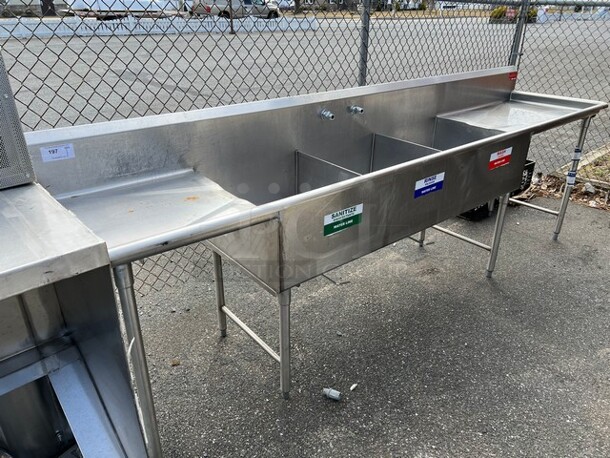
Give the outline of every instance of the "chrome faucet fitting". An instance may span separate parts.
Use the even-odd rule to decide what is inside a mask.
[[[324,109],[320,111],[320,116],[322,119],[329,120],[333,120],[335,119],[335,115],[333,113],[326,109]]]

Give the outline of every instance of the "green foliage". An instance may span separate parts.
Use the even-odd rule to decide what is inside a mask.
[[[418,10],[422,11],[426,11],[427,9],[427,5],[423,2],[421,2],[418,8]]]
[[[506,6],[499,6],[492,10],[490,17],[492,19],[501,19],[505,17],[508,9]]]
[[[537,20],[537,8],[533,7],[532,7],[528,10],[527,17],[527,22],[530,23],[535,23]]]

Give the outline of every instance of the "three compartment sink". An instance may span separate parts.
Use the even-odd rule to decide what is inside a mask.
[[[598,113],[604,103],[514,92],[514,68],[496,69],[194,111],[28,133],[26,138],[39,182],[107,243],[113,264],[118,265],[199,240],[208,240],[213,247],[245,268],[270,291],[276,293],[519,187],[531,134]],[[337,232],[325,227],[341,215],[334,214],[357,206],[357,222]],[[50,152],[60,151],[56,160],[48,160]]]

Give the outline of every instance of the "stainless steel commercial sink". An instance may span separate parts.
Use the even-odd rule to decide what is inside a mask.
[[[210,241],[220,252],[241,264],[271,292],[277,293],[360,256],[519,187],[531,133],[591,115],[603,108],[601,103],[514,92],[513,68],[502,69],[403,82],[197,111],[30,133],[26,137],[38,179],[54,196],[106,241],[114,264],[128,262],[196,239],[210,239],[215,234],[241,228],[239,232]],[[324,217],[356,205],[363,205],[358,224],[330,236],[324,233]],[[416,192],[419,181],[439,179],[439,184],[424,196]],[[54,148],[63,150],[64,160],[44,161],[45,153]],[[501,167],[491,168],[493,154],[510,153]],[[281,260],[278,245],[279,231],[282,239]]]
[[[25,136],[39,182],[107,243],[117,282],[124,287],[121,298],[124,309],[136,310],[129,262],[204,239],[214,251],[220,329],[224,336],[228,315],[281,364],[281,388],[285,395],[289,392],[289,318],[290,288],[318,275],[510,191],[519,187],[532,134],[579,119],[587,120],[606,107],[605,103],[515,92],[515,67],[437,77],[188,112],[29,133]],[[275,353],[225,306],[220,256],[232,260],[278,298],[280,306],[280,353]],[[501,217],[496,228],[488,272],[493,271],[501,229]]]

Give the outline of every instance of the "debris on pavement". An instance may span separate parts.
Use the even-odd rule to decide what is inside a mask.
[[[595,194],[597,191],[595,187],[590,183],[589,182],[585,182],[584,185],[584,192],[588,194]]]
[[[583,183],[577,183],[572,192],[570,199],[573,202],[590,207],[605,210],[610,210],[609,200],[610,192],[603,187],[596,187],[587,182]],[[560,178],[550,175],[545,175],[539,185],[531,187],[523,193],[527,197],[521,200],[530,200],[535,197],[551,197],[561,199],[565,182],[565,178]],[[593,194],[587,191],[587,183],[597,191]],[[515,196],[516,199],[521,196]]]
[[[340,401],[342,396],[340,392],[331,388],[324,388],[323,390],[323,394],[328,398],[336,401]]]

